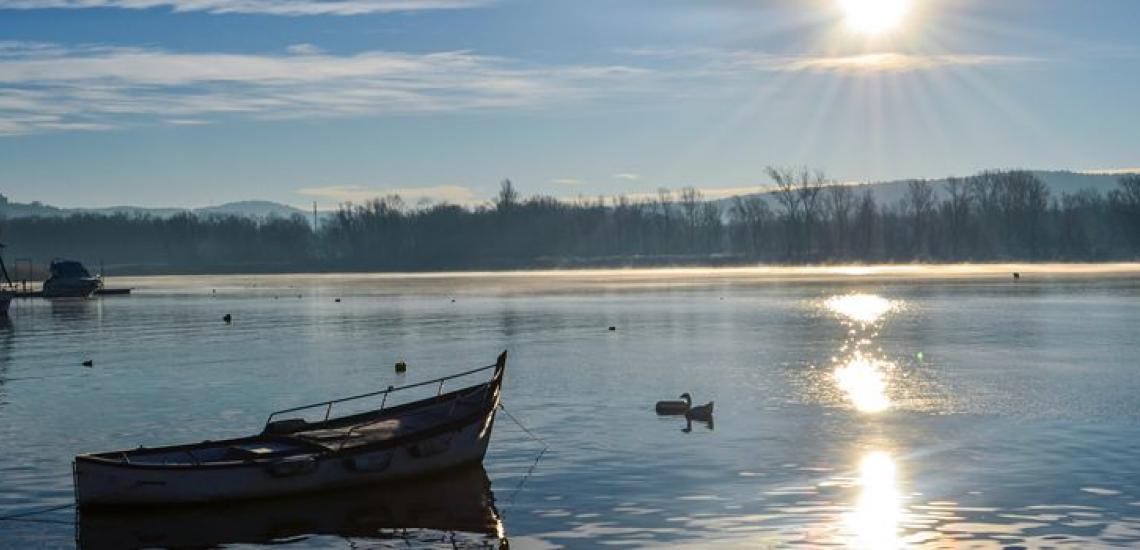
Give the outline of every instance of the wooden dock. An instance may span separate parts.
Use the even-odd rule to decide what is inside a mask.
[[[133,289],[129,288],[105,288],[96,290],[94,295],[99,296],[114,296],[129,295]],[[19,290],[13,293],[15,298],[42,298],[43,294],[42,290],[32,291]]]

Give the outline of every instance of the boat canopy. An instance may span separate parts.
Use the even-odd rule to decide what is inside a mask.
[[[90,278],[91,275],[81,262],[71,260],[52,260],[50,267],[52,277],[70,278]]]

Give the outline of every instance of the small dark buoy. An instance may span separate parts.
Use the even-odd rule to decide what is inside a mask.
[[[402,373],[406,372],[407,368],[407,364],[403,359],[395,363],[395,371],[398,373]]]
[[[616,331],[616,326],[609,326],[608,329],[608,331]]]
[[[88,359],[82,362],[82,366],[87,367],[93,367],[93,360]]]
[[[339,298],[334,299],[335,303],[341,303],[341,299]]]
[[[451,303],[455,303],[457,301],[453,298],[449,301],[451,301]]]
[[[1020,279],[1020,273],[1018,272],[1013,272],[1012,277],[1013,275],[1013,279],[1017,280]]]
[[[227,313],[223,317],[223,321],[228,324],[232,322],[232,315]]]
[[[303,298],[302,297],[302,295],[298,294],[297,297],[299,299]]]

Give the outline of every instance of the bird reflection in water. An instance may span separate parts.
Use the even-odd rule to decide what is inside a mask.
[[[851,511],[844,515],[844,528],[851,538],[849,547],[865,550],[889,550],[903,548],[903,541],[899,535],[900,527],[903,521],[903,513],[897,481],[896,463],[888,453],[876,451],[865,455],[860,463],[858,482],[860,493]]]
[[[437,544],[441,541],[456,548],[510,548],[501,519],[495,505],[489,479],[480,465],[436,477],[402,483],[291,497],[206,505],[134,510],[84,510],[78,514],[77,531],[78,547],[86,549],[175,548],[202,548],[238,544],[272,544],[312,536],[333,536],[356,540],[400,541],[400,545]]]
[[[714,430],[714,420],[711,416],[708,419],[703,421],[701,420],[696,421],[697,425],[698,424],[704,425],[706,429],[710,430]],[[684,433],[691,433],[693,429],[694,419],[686,417],[686,426],[680,430]]]
[[[896,367],[891,362],[875,357],[871,348],[879,327],[889,314],[900,309],[901,303],[876,295],[859,293],[834,296],[825,300],[824,307],[839,318],[848,329],[848,338],[840,350],[846,354],[836,360],[833,376],[835,384],[846,396],[857,411],[865,413],[878,413],[890,408],[888,374]]]

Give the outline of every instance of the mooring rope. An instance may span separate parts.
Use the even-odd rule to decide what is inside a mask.
[[[525,426],[505,408],[504,404],[500,401],[499,407],[514,423],[533,439],[543,445],[543,451],[547,450],[549,447],[545,440],[535,434]]]
[[[75,507],[75,503],[66,504],[20,512],[0,516],[0,521],[26,521],[49,522],[51,521],[24,519],[34,516]]]
[[[501,401],[499,407],[511,420],[531,438],[542,445],[542,449],[537,454],[526,472],[504,500],[504,508],[501,513],[504,519],[513,504],[515,499],[531,476],[544,455],[549,449],[549,445],[540,437],[535,434],[524,425],[506,409]]]

